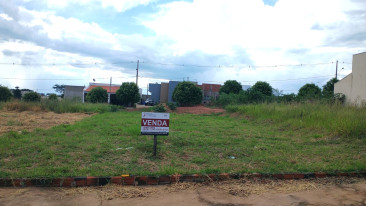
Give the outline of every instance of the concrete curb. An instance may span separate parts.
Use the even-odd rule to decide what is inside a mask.
[[[243,174],[227,174],[229,173],[201,175],[196,174],[190,175],[179,175],[181,174],[162,176],[140,176],[126,175],[110,177],[109,176],[103,177],[86,176],[76,177],[50,178],[0,178],[0,187],[26,187],[30,186],[41,187],[74,187],[97,186],[103,186],[108,184],[129,185],[161,185],[182,182],[201,182],[220,181],[224,180],[245,178],[270,179],[283,179],[287,180],[315,178],[336,177],[362,177],[366,178],[366,171],[361,172],[354,172],[332,173],[323,173],[319,172],[311,173],[288,173],[266,174],[257,173]]]

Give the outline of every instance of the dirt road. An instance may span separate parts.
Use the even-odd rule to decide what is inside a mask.
[[[350,179],[328,178],[320,180],[283,180],[279,181],[267,180],[256,181],[240,180],[212,183],[208,184],[181,183],[164,186],[148,186],[142,187],[110,185],[103,187],[75,188],[0,188],[0,206],[15,205],[86,205],[90,206],[113,205],[135,205],[139,206],[170,205],[278,205],[366,205],[366,180],[354,178]]]

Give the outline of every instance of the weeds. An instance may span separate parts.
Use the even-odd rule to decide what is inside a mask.
[[[259,120],[269,119],[283,125],[288,125],[294,128],[303,128],[324,129],[328,132],[341,136],[362,138],[366,138],[366,108],[349,107],[338,104],[305,103],[284,104],[278,103],[263,104],[233,105],[226,106],[227,111],[232,112],[236,112],[253,117]]]
[[[114,105],[104,104],[83,103],[78,101],[66,100],[64,99],[60,101],[54,100],[44,99],[40,102],[32,102],[14,101],[2,103],[2,107],[10,111],[20,111],[18,112],[27,111],[36,111],[34,112],[43,111],[51,111],[57,113],[81,113],[90,112],[94,113],[115,112],[124,108],[123,107]]]

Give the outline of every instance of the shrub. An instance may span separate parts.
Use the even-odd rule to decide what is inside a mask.
[[[167,103],[167,105],[172,111],[176,110],[177,106],[177,104],[172,102],[168,102],[170,103]]]
[[[87,95],[87,101],[93,103],[103,103],[107,102],[108,98],[107,90],[106,90],[101,87],[95,87],[97,88],[93,88]]]
[[[158,112],[166,112],[166,109],[163,104],[158,104],[160,105],[156,105],[152,107],[153,111]]]
[[[117,91],[116,93],[116,97],[118,101],[119,104],[126,105],[131,105],[139,101],[140,100],[140,96],[138,87],[135,83],[131,82],[124,82],[121,86]]]
[[[29,92],[25,94],[24,93],[23,99],[24,101],[29,102],[39,102],[41,100],[41,96],[37,93],[32,91],[30,92]]]
[[[202,100],[202,90],[196,86],[196,85],[191,82],[180,82],[176,87],[173,92],[173,100],[179,103],[179,105],[184,106],[190,106],[200,104]]]
[[[0,102],[5,101],[3,102],[8,101],[11,99],[12,95],[11,91],[6,87],[4,86],[0,86]]]
[[[54,100],[52,101],[57,100],[58,100],[57,95],[55,94],[51,94],[48,96],[48,100]]]

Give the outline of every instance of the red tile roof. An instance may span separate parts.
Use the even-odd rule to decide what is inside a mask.
[[[94,88],[98,87],[102,87],[103,89],[107,90],[108,94],[110,91],[110,87],[111,89],[111,93],[116,93],[116,91],[121,87],[119,86],[114,86],[112,85],[111,87],[109,86],[93,85],[90,85],[85,91],[85,92],[89,92]]]
[[[200,88],[204,91],[219,92],[219,91],[221,87],[221,85],[217,84],[202,84],[201,86],[200,84]]]

